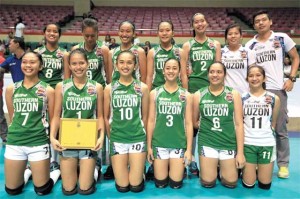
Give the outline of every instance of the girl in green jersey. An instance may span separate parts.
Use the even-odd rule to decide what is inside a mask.
[[[24,186],[24,173],[27,161],[29,161],[32,173],[33,182],[35,191],[38,195],[44,195],[50,193],[54,183],[50,176],[50,151],[48,132],[48,128],[49,126],[47,114],[49,114],[50,120],[53,116],[54,90],[44,82],[40,81],[38,74],[43,69],[43,63],[42,58],[39,54],[32,52],[28,52],[23,56],[21,66],[22,71],[24,74],[24,80],[16,83],[7,87],[6,94],[6,103],[11,123],[8,130],[7,143],[5,154],[5,189],[8,194],[15,195],[20,194]]]
[[[69,61],[72,74],[72,79],[69,79],[57,84],[55,92],[55,103],[54,116],[51,125],[51,132],[50,137],[51,143],[54,149],[60,152],[60,165],[62,180],[62,190],[65,195],[72,195],[78,192],[79,193],[85,195],[92,194],[96,189],[94,179],[94,173],[97,155],[97,151],[101,149],[103,144],[104,134],[103,107],[103,89],[101,85],[93,80],[91,80],[87,77],[88,61],[86,53],[84,49],[79,48],[70,52]],[[89,150],[76,149],[74,150],[66,150],[66,148],[62,147],[57,139],[57,132],[60,126],[60,117],[65,118],[92,119],[97,119],[99,135],[95,147]],[[78,176],[77,170],[78,162],[80,165],[80,175]],[[85,106],[88,102],[92,106]],[[77,188],[78,180],[80,186]],[[75,104],[76,102],[76,106],[71,106]]]
[[[120,74],[119,80],[114,81],[105,88],[104,95],[104,116],[107,135],[110,141],[110,154],[116,183],[116,187],[119,192],[125,192],[129,191],[136,192],[141,192],[144,188],[144,181],[143,177],[146,157],[146,129],[143,125],[147,123],[148,109],[148,99],[149,95],[147,85],[133,78],[132,74],[136,65],[136,56],[130,51],[122,51],[117,57],[117,61],[116,66]]]
[[[209,188],[215,186],[217,175],[217,170],[218,164],[220,165],[221,181],[223,185],[230,188],[234,188],[236,185],[238,177],[237,169],[243,167],[245,163],[244,150],[244,138],[243,119],[242,102],[238,91],[224,85],[224,81],[226,73],[226,67],[220,62],[216,62],[208,67],[208,79],[210,83],[209,86],[202,88],[194,94],[193,103],[193,118],[194,128],[199,128],[198,137],[198,150],[200,166],[200,176],[202,186]]]
[[[164,64],[163,73],[166,81],[164,85],[158,87],[150,92],[150,103],[147,130],[147,139],[148,153],[147,157],[149,162],[154,165],[155,186],[159,188],[164,188],[169,184],[171,188],[180,188],[182,185],[185,164],[188,165],[192,159],[192,143],[193,135],[192,112],[192,96],[183,88],[178,86],[177,79],[180,73],[180,64],[178,60],[174,58],[170,58]]]

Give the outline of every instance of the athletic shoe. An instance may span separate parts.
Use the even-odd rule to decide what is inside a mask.
[[[112,165],[109,165],[106,170],[106,171],[103,175],[105,180],[109,180],[114,179],[114,175]]]
[[[288,167],[281,167],[279,168],[278,177],[281,178],[286,178],[284,179],[289,178],[289,172]]]
[[[197,166],[197,163],[194,161],[192,161],[189,166],[189,172],[198,177],[199,177],[199,170]]]
[[[150,165],[146,174],[146,179],[147,181],[155,179],[154,178],[154,169],[153,165]]]
[[[55,161],[54,161],[50,163],[50,172],[54,171],[55,170],[59,170],[60,168],[59,164]]]

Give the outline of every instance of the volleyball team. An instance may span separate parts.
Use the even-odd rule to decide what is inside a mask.
[[[195,148],[198,148],[200,172],[200,182],[203,187],[210,188],[215,186],[218,178],[225,187],[236,188],[239,176],[238,170],[242,170],[242,185],[247,188],[253,188],[257,181],[257,186],[262,189],[270,189],[274,164],[277,156],[277,163],[280,168],[278,177],[288,178],[289,147],[286,126],[287,117],[286,112],[286,91],[292,90],[299,63],[299,56],[295,52],[295,44],[285,33],[275,33],[270,30],[272,21],[266,11],[260,11],[253,16],[254,29],[259,33],[243,47],[241,26],[232,23],[225,31],[226,44],[222,49],[219,42],[206,36],[208,22],[203,14],[197,12],[192,18],[193,38],[183,44],[182,49],[171,42],[174,35],[174,27],[171,21],[161,21],[158,26],[159,45],[149,50],[147,58],[143,49],[132,43],[135,33],[135,25],[129,21],[120,22],[118,34],[121,42],[120,46],[110,51],[98,38],[98,28],[96,19],[87,18],[83,20],[82,27],[83,42],[75,45],[70,53],[58,46],[61,30],[57,24],[48,24],[44,30],[46,44],[33,52],[26,52],[22,59],[21,67],[25,79],[7,87],[6,102],[11,123],[8,132],[5,154],[5,191],[12,195],[20,194],[24,186],[24,172],[29,161],[35,191],[39,196],[50,193],[57,179],[52,178],[50,168],[50,161],[58,152],[62,183],[62,192],[66,195],[80,194],[87,195],[95,192],[97,179],[94,175],[99,152],[103,145],[105,134],[108,138],[110,159],[115,179],[115,187],[120,192],[142,192],[145,186],[145,165],[147,160],[154,167],[154,185],[159,188],[171,187],[175,189],[182,188],[186,165],[195,164]],[[57,139],[60,126],[60,118],[97,119],[98,127],[98,137],[95,147],[89,150],[72,150],[64,148]],[[288,80],[283,80],[283,60],[285,52],[289,54],[292,60],[292,68]],[[86,107],[83,103],[92,105]]]

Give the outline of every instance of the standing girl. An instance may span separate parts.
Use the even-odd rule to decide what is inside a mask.
[[[117,59],[116,66],[120,76],[119,80],[114,81],[105,88],[104,97],[104,116],[107,133],[107,135],[110,141],[110,154],[116,183],[116,187],[119,192],[125,192],[129,191],[136,192],[141,192],[144,188],[144,181],[143,177],[146,157],[146,132],[144,124],[147,124],[148,107],[149,95],[147,85],[133,78],[132,74],[137,63],[135,55],[130,51],[123,51],[118,54]]]
[[[147,57],[147,85],[150,90],[162,85],[166,82],[163,73],[163,68],[166,60],[173,58],[180,60],[181,64],[181,72],[180,77],[183,88],[187,88],[186,64],[186,59],[180,59],[183,55],[182,49],[175,44],[173,46],[171,42],[174,35],[174,27],[171,21],[161,21],[158,26],[158,36],[161,44],[149,50]]]
[[[188,65],[187,71],[188,75],[188,90],[190,93],[194,93],[200,89],[209,85],[209,82],[207,76],[207,69],[210,65],[216,61],[221,61],[221,46],[219,42],[210,38],[206,36],[206,30],[208,26],[208,23],[205,17],[202,13],[196,13],[192,18],[193,38],[183,44],[184,59],[186,56]],[[197,176],[199,174],[199,170],[195,161],[193,161],[190,165],[189,171]],[[194,156],[195,151],[196,137],[198,129],[194,129],[193,149],[192,151]]]
[[[227,70],[227,74],[225,78],[225,85],[233,88],[238,91],[242,94],[249,91],[247,82],[245,81],[247,72],[248,64],[248,53],[242,45],[241,43],[242,37],[242,31],[240,25],[236,24],[231,24],[226,28],[225,33],[225,43],[228,43],[222,49],[221,53],[222,55],[222,62],[225,66]]]
[[[103,108],[103,87],[95,81],[91,80],[87,77],[88,63],[87,57],[83,49],[79,48],[70,52],[69,61],[70,69],[72,73],[72,78],[64,81],[61,83],[57,84],[55,92],[55,100],[56,98],[53,120],[51,124],[51,133],[50,137],[52,145],[55,150],[60,151],[60,164],[62,180],[62,190],[65,195],[72,195],[78,192],[79,193],[85,195],[92,194],[96,189],[94,179],[94,173],[97,155],[97,151],[101,149],[103,143],[104,135]],[[60,123],[60,118],[66,118],[91,119],[98,119],[98,127],[99,137],[95,147],[90,150],[67,150],[61,146],[59,142],[56,138]],[[72,110],[70,105],[75,103],[77,103],[76,110]],[[78,178],[77,171],[78,161],[80,166],[80,174]],[[82,103],[88,103],[93,105],[91,106],[83,106]],[[77,191],[77,180],[80,186]]]
[[[258,180],[258,187],[262,189],[270,189],[271,186],[274,162],[276,158],[276,142],[274,129],[275,128],[280,106],[280,101],[278,96],[270,92],[265,90],[266,75],[264,70],[261,66],[254,65],[249,68],[247,75],[247,79],[250,88],[250,92],[244,93],[242,98],[243,102],[245,138],[245,144],[244,148],[246,160],[245,166],[243,170],[243,178],[242,182],[244,187],[249,188],[254,188],[256,180]]]
[[[135,26],[132,22],[128,21],[124,21],[120,23],[119,28],[118,34],[121,41],[121,45],[111,50],[109,54],[109,67],[113,82],[119,79],[120,75],[118,69],[117,71],[116,63],[117,57],[120,53],[121,52],[127,50],[131,51],[135,56],[136,58],[136,66],[135,70],[133,74],[134,78],[140,80],[145,83],[146,81],[146,57],[144,49],[138,46],[133,44],[133,40],[135,36]]]
[[[210,85],[201,89],[194,94],[193,107],[193,122],[195,128],[199,128],[198,137],[198,148],[200,167],[201,186],[209,188],[214,187],[216,183],[218,163],[220,166],[221,177],[221,182],[225,187],[234,188],[237,182],[238,176],[237,168],[243,168],[245,161],[243,148],[244,140],[242,105],[241,99],[239,93],[231,88],[223,85],[226,73],[226,67],[220,62],[216,62],[208,67],[208,77]]]
[[[43,69],[40,73],[39,76],[41,80],[47,83],[52,87],[55,88],[56,84],[60,82],[64,79],[70,78],[70,71],[68,63],[68,54],[65,48],[59,47],[59,39],[61,35],[61,29],[58,24],[50,23],[43,29],[45,41],[45,45],[41,46],[34,51],[42,55],[43,61]]]
[[[192,151],[193,128],[192,119],[192,97],[185,89],[178,86],[177,79],[180,73],[180,63],[176,58],[172,58],[165,61],[163,69],[163,74],[166,81],[163,85],[158,87],[151,91],[150,96],[149,118],[148,122],[147,131],[148,161],[154,164],[155,185],[159,188],[165,188],[169,183],[171,188],[181,188],[184,172],[185,163],[189,164],[192,158],[191,149]],[[170,112],[166,110],[171,110]]]
[[[102,85],[103,89],[104,88],[106,84],[110,82],[111,80],[108,69],[108,55],[109,51],[108,47],[104,44],[104,42],[98,40],[98,24],[96,20],[91,18],[85,18],[82,23],[82,34],[84,38],[84,41],[73,47],[73,49],[81,48],[86,50],[86,52],[89,64],[87,72],[87,77],[92,80],[93,80]]]
[[[42,58],[39,54],[32,52],[28,52],[23,56],[21,66],[22,71],[24,74],[24,80],[13,84],[7,87],[6,94],[6,102],[11,124],[8,129],[7,142],[5,153],[5,189],[8,194],[15,195],[20,194],[24,186],[24,171],[28,160],[31,166],[34,188],[35,192],[39,195],[45,195],[51,192],[54,183],[50,176],[50,152],[49,139],[47,131],[49,126],[47,114],[49,114],[50,120],[53,116],[54,90],[44,82],[39,80],[38,73],[42,70],[43,64]]]

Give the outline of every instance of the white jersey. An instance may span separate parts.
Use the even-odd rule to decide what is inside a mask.
[[[284,79],[283,66],[284,68],[283,60],[284,62],[285,53],[290,51],[295,45],[295,43],[287,34],[283,33],[274,33],[273,31],[270,37],[266,42],[259,42],[257,39],[257,35],[252,39],[246,43],[246,49],[250,49],[254,53],[254,57],[249,59],[249,65],[255,64],[262,66],[265,70],[267,79],[266,84],[266,89],[283,90]]]
[[[224,46],[221,51],[222,57],[221,59],[223,64],[225,65],[226,69],[225,85],[231,87],[240,92],[240,94],[244,93],[249,91],[249,87],[247,82],[246,80],[248,64],[248,54],[244,47],[242,46],[236,51],[230,51],[228,47],[229,46]]]
[[[264,94],[258,97],[254,96],[247,92],[242,95],[243,108],[244,116],[244,128],[245,136],[244,143],[248,145],[263,146],[276,146],[275,136],[275,132],[272,131],[271,125],[273,109],[275,102],[275,94],[267,91]]]
[[[15,29],[15,37],[22,37],[23,36],[22,29],[26,28],[24,27],[26,26],[22,23],[21,23],[17,24],[17,25]]]

